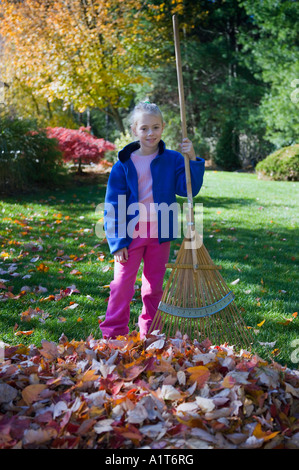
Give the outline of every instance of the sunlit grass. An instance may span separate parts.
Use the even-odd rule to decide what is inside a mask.
[[[113,258],[109,252],[108,245],[96,237],[94,229],[99,217],[95,212],[96,206],[104,200],[105,183],[96,185],[74,186],[60,190],[3,198],[0,202],[1,225],[0,252],[0,292],[7,295],[0,300],[0,314],[1,340],[10,344],[26,343],[39,345],[42,339],[57,341],[62,334],[80,340],[92,335],[96,338],[101,337],[97,319],[105,315],[110,283],[113,278]],[[206,171],[203,188],[195,199],[194,203],[203,203],[203,225],[204,243],[215,263],[223,266],[222,274],[228,285],[237,280],[231,287],[235,294],[237,304],[248,326],[252,327],[256,340],[254,350],[263,357],[297,368],[299,364],[292,361],[293,341],[299,337],[299,319],[293,315],[298,309],[298,189],[298,183],[261,181],[251,174]],[[130,329],[134,329],[142,306],[138,287],[131,305]],[[42,300],[58,294],[62,290],[75,285],[79,292],[58,300]],[[22,316],[29,308],[37,309],[37,315],[29,321],[24,321]],[[172,245],[171,259],[180,244],[181,240],[176,240]],[[135,284],[140,287],[141,269]],[[26,335],[18,332],[33,330],[32,334]],[[273,346],[259,343],[275,343]],[[76,308],[65,308],[77,304]],[[24,287],[27,293],[20,293]]]

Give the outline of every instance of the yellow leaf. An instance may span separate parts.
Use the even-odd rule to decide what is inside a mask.
[[[267,441],[273,438],[278,434],[279,434],[279,431],[271,433],[268,431],[263,431],[260,423],[257,423],[257,424],[253,432],[253,435],[258,439],[262,439],[265,441]]]
[[[265,322],[265,318],[263,321],[256,325],[259,327],[261,327]]]
[[[207,367],[203,366],[196,366],[194,367],[190,367],[185,370],[191,374],[190,377],[191,381],[197,382],[198,386],[198,388],[202,388],[210,377],[210,373]]]

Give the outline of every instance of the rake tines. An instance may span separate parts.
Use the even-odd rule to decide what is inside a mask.
[[[208,252],[203,244],[196,251],[198,266],[194,269],[192,254],[192,250],[186,248],[186,243],[191,240],[185,238],[180,249],[175,263],[165,265],[172,269],[157,312],[151,326],[150,332],[157,330],[164,331],[167,337],[175,336],[178,331],[189,336],[190,338],[202,341],[207,338],[214,344],[228,343],[237,346],[248,347],[253,340],[235,303],[233,292],[229,289],[219,271],[221,267],[214,264]]]

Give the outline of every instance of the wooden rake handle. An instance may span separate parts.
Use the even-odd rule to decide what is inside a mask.
[[[185,102],[183,81],[181,56],[179,34],[179,28],[177,16],[173,14],[173,23],[174,39],[176,63],[178,86],[180,109],[181,125],[182,131],[182,135],[183,139],[187,137],[187,130],[186,117]],[[190,235],[192,246],[193,244],[192,253],[193,263],[194,269],[198,269],[197,255],[195,246],[196,246],[195,228],[193,204],[193,200],[191,180],[190,165],[190,161],[188,156],[184,154],[185,170],[187,190],[188,206],[188,216],[187,221],[189,230],[188,231],[189,237]]]
[[[175,49],[176,65],[178,85],[179,98],[181,123],[182,135],[183,139],[187,137],[187,130],[186,115],[185,104],[184,89],[182,71],[181,52],[180,48],[179,29],[178,20],[176,16],[177,15],[173,15],[173,21],[174,41]],[[186,175],[187,188],[188,200],[190,194],[190,198],[192,201],[192,192],[190,170],[190,164],[188,156],[184,154]]]

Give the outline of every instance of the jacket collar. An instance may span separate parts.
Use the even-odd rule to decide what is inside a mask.
[[[121,162],[123,163],[127,161],[130,157],[133,152],[140,148],[140,144],[139,141],[135,141],[126,146],[118,153],[118,157]],[[159,151],[158,155],[160,155],[164,152],[165,148],[165,143],[161,140],[160,139],[159,146]]]

